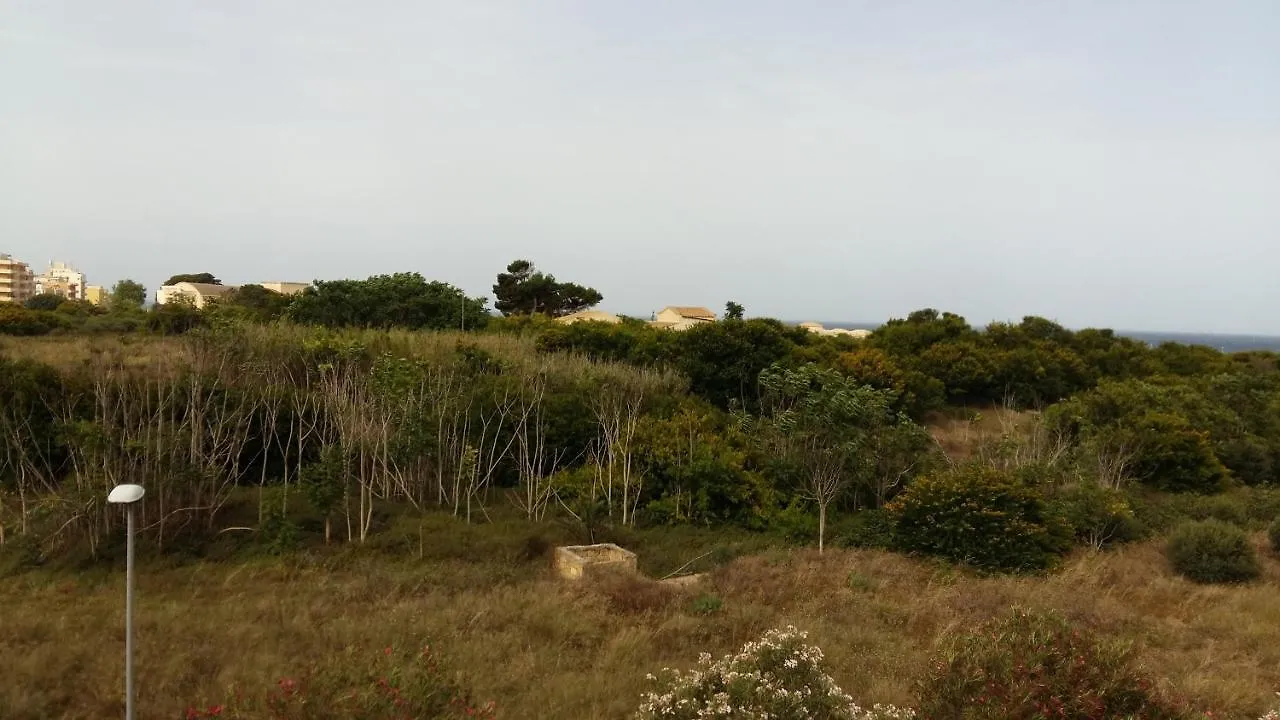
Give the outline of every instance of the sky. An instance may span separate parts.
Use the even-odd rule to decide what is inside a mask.
[[[526,257],[557,278],[597,287],[606,310],[645,315],[666,305],[745,305],[749,316],[875,323],[927,306],[957,312],[978,323],[1040,315],[1074,327],[1280,334],[1280,3],[1273,0],[1007,0],[845,0],[466,0],[401,2],[316,0],[0,0],[0,249],[40,267],[51,260],[69,261],[99,285],[133,277],[153,289],[172,273],[210,271],[228,283],[351,278],[411,270],[485,296],[507,262]]]

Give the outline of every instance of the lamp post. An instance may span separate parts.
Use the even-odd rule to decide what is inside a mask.
[[[126,597],[125,693],[126,720],[135,720],[134,699],[133,649],[134,542],[136,509],[145,492],[143,486],[132,484],[116,486],[110,493],[107,499],[108,503],[123,505],[126,511],[127,523]]]

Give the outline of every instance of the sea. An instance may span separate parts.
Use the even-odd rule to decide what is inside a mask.
[[[1191,345],[1202,345],[1211,347],[1225,353],[1256,351],[1265,351],[1280,352],[1280,336],[1200,333],[1137,331],[1115,330],[1116,334],[1143,342],[1153,347],[1168,342]],[[872,323],[823,322],[824,327],[831,328],[860,329],[875,330],[880,324]]]

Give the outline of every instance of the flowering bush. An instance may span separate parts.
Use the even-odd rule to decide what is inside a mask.
[[[479,706],[459,683],[443,670],[437,655],[428,645],[418,650],[400,650],[390,647],[371,653],[349,652],[338,661],[314,665],[305,675],[278,679],[274,687],[261,696],[246,697],[238,692],[234,700],[206,707],[188,707],[185,716],[188,720],[208,718],[291,720],[318,720],[343,718],[411,720],[458,718],[475,718],[491,720],[497,716],[494,702]]]
[[[771,630],[758,640],[748,643],[737,653],[715,661],[705,652],[700,658],[699,667],[686,673],[664,668],[660,677],[648,676],[660,686],[657,690],[646,694],[636,716],[637,720],[713,718],[792,720],[810,719],[837,720],[889,720],[914,718],[911,710],[879,705],[869,709],[860,708],[823,670],[821,649],[805,643],[806,634],[790,627]]]

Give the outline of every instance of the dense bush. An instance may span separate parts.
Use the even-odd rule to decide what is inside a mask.
[[[1276,518],[1268,527],[1268,536],[1271,547],[1274,552],[1280,553],[1280,518]]]
[[[1027,571],[1050,567],[1070,546],[1070,528],[1048,505],[1037,491],[1020,482],[1007,472],[979,465],[968,465],[951,471],[919,479],[887,507],[895,519],[895,541],[900,549],[943,557],[984,569],[1000,571]]]
[[[1134,513],[1123,493],[1093,484],[1084,484],[1065,489],[1054,498],[1053,506],[1070,525],[1077,542],[1097,549],[1134,540],[1141,536],[1141,530]]]
[[[895,520],[893,515],[884,509],[865,509],[856,512],[834,524],[833,529],[836,544],[846,547],[872,549],[891,549],[894,545],[894,530]]]
[[[1238,527],[1221,521],[1212,519],[1187,523],[1177,528],[1168,540],[1167,555],[1175,571],[1196,582],[1203,583],[1224,583],[1245,582],[1256,578],[1260,573],[1260,566],[1253,547],[1244,531]]]
[[[805,642],[806,634],[790,627],[768,631],[761,639],[746,644],[738,653],[713,661],[709,654],[702,654],[699,668],[685,673],[665,668],[658,676],[649,676],[659,687],[646,694],[635,716],[637,720],[693,720],[697,718],[772,718],[776,720],[799,720],[813,718],[828,720],[888,720],[914,718],[913,711],[887,706],[876,706],[870,709],[860,708],[824,670],[822,650]]]
[[[919,687],[920,716],[929,720],[1040,720],[1044,718],[1125,718],[1155,720],[1183,718],[1187,715],[1155,689],[1150,681],[1137,670],[1128,647],[1103,642],[1087,630],[1075,627],[1057,615],[1018,610],[1005,617],[953,638],[940,657],[936,658]]]

